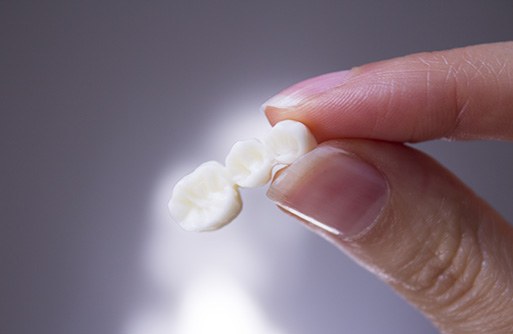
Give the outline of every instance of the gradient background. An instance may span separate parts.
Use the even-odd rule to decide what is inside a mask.
[[[513,39],[513,1],[476,1],[263,1],[1,1],[0,6],[0,333],[96,333],[160,334],[243,333],[436,333],[428,322],[382,283],[349,260],[336,249],[280,212],[263,196],[265,189],[244,191],[245,209],[236,222],[215,234],[187,234],[168,221],[165,207],[175,179],[207,159],[223,160],[234,140],[255,136],[268,126],[258,110],[261,103],[279,90],[299,80],[330,71],[345,69],[367,62],[416,52]],[[513,221],[513,145],[505,142],[431,142],[417,145],[443,162],[501,212],[509,221]],[[197,317],[202,317],[209,331],[198,328]]]

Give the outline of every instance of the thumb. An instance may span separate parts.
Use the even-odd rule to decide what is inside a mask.
[[[285,210],[296,216],[314,231],[322,235],[394,288],[411,303],[417,307],[445,333],[513,333],[513,230],[499,215],[449,172],[423,153],[400,144],[363,140],[328,141],[300,159],[285,170],[275,179],[268,193],[269,197]]]

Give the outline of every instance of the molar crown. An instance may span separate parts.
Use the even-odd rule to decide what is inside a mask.
[[[250,140],[239,141],[235,143],[226,158],[226,166],[231,175],[234,182],[241,187],[255,187],[262,186],[270,181],[274,162],[273,156],[264,143],[257,139],[248,139]]]
[[[278,163],[287,165],[292,163],[297,159],[317,146],[317,143],[310,131],[303,123],[291,120],[285,120],[276,124],[271,130],[264,140],[265,144],[272,153],[276,162]]]
[[[171,215],[185,230],[192,231],[205,231],[218,229],[233,220],[241,211],[242,205],[240,194],[225,167],[216,161],[209,161],[202,164],[191,173],[182,178],[174,187],[172,196],[168,205]]]
[[[286,120],[276,124],[262,141],[255,139],[239,141],[235,143],[226,158],[225,162],[226,166],[214,161],[210,161],[201,165],[190,174],[185,176],[175,185],[171,199],[168,205],[172,218],[178,222],[186,231],[209,231],[218,229],[232,221],[240,213],[242,206],[240,196],[239,187],[256,187],[261,186],[269,182],[272,176],[273,167],[279,165],[289,165],[301,156],[314,148],[317,144],[315,139],[307,127],[298,121]]]

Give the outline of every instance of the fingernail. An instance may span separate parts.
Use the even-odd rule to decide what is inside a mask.
[[[285,210],[328,233],[349,238],[361,235],[373,225],[386,204],[388,197],[388,185],[383,175],[374,167],[360,159],[336,147],[325,145],[317,148],[304,156],[281,173],[272,184],[267,194],[269,198]]]
[[[324,92],[341,85],[347,81],[351,76],[351,70],[344,71],[336,72],[326,74],[305,80],[285,89],[264,103],[261,110],[264,110],[268,107],[283,109],[292,107],[297,105],[308,99],[310,97]]]

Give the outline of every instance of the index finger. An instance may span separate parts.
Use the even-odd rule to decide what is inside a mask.
[[[347,71],[331,73],[303,81],[284,90],[264,104],[263,109],[272,124],[285,119],[293,119],[304,123],[310,127],[319,141],[338,138],[363,138],[403,142],[415,142],[439,138],[464,139],[513,139],[513,42],[502,42],[429,53],[421,53],[365,65]]]

